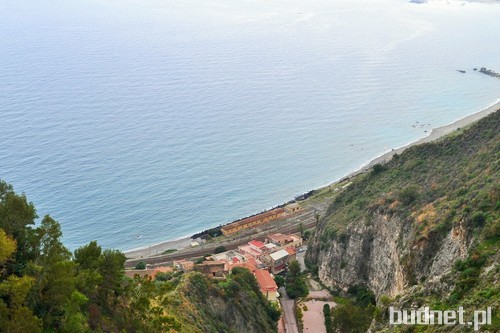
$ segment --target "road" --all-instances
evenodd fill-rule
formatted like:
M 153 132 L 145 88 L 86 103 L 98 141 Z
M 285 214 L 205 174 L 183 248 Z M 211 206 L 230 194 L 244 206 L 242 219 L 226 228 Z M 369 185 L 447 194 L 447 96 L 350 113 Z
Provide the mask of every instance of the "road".
M 294 300 L 289 298 L 286 294 L 286 292 L 282 286 L 279 290 L 280 296 L 280 302 L 282 307 L 285 329 L 286 333 L 299 333 L 296 319 L 294 309 Z

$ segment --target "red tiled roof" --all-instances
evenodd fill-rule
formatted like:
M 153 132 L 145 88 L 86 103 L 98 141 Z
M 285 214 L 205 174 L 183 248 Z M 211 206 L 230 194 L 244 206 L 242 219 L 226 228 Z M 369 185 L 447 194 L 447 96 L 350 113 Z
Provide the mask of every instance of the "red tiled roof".
M 239 263 L 240 261 L 237 257 L 233 257 L 232 260 L 233 263 Z
M 294 248 L 290 247 L 284 249 L 290 254 L 288 255 L 292 255 L 296 254 L 296 252 Z
M 275 281 L 267 270 L 259 269 L 254 272 L 254 273 L 260 288 L 263 291 L 276 291 L 278 288 Z

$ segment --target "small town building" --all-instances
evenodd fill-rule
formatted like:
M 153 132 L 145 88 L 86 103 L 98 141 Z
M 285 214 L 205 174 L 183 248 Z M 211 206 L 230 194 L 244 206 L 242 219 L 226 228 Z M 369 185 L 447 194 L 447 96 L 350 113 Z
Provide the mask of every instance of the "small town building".
M 284 209 L 285 209 L 285 213 L 288 215 L 292 215 L 301 211 L 302 210 L 299 204 L 297 203 L 291 203 L 293 204 L 286 205 Z
M 198 264 L 194 265 L 194 270 L 200 272 L 204 274 L 208 277 L 215 278 L 224 278 L 227 271 L 227 262 L 223 261 L 204 261 L 200 264 Z
M 302 238 L 299 236 L 291 234 L 292 235 L 286 235 L 279 233 L 274 233 L 276 234 L 271 234 L 266 237 L 265 241 L 268 245 L 270 243 L 282 248 L 291 247 L 296 248 L 302 246 L 303 242 Z
M 257 282 L 261 291 L 264 295 L 269 301 L 276 301 L 278 296 L 278 287 L 274 279 L 268 271 L 263 269 L 258 269 L 254 271 Z
M 289 254 L 286 250 L 282 249 L 267 255 L 262 257 L 262 258 L 268 265 L 269 269 L 271 273 L 276 274 L 283 272 L 285 270 L 287 265 L 289 261 Z
M 221 231 L 224 235 L 228 235 L 236 232 L 256 226 L 265 223 L 282 218 L 286 215 L 284 208 L 277 208 L 272 210 L 259 214 L 237 221 L 221 227 Z

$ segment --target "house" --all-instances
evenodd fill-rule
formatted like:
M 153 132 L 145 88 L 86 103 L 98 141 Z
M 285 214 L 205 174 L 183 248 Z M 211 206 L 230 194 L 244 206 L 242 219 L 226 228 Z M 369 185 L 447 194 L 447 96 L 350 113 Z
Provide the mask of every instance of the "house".
M 249 270 L 253 273 L 254 272 L 259 268 L 256 267 L 260 266 L 258 262 L 254 259 L 243 262 L 233 263 L 229 263 L 229 272 L 232 268 L 236 267 L 240 267 L 245 268 Z
M 293 203 L 288 205 L 283 209 L 285 209 L 285 213 L 288 215 L 292 215 L 301 211 L 302 209 L 298 203 Z
M 302 238 L 298 236 L 293 234 L 289 235 L 285 235 L 280 233 L 274 233 L 276 234 L 271 234 L 267 236 L 265 240 L 266 244 L 274 244 L 279 247 L 283 248 L 290 247 L 296 248 L 302 246 L 303 242 Z
M 230 250 L 223 252 L 210 256 L 210 258 L 216 261 L 224 260 L 231 261 L 235 260 L 236 259 L 240 261 L 244 261 L 245 260 L 244 255 L 233 250 Z
M 257 282 L 261 291 L 264 295 L 269 301 L 276 301 L 278 296 L 278 287 L 276 283 L 271 275 L 267 270 L 262 269 L 258 269 L 254 271 Z
M 196 264 L 194 267 L 194 270 L 200 272 L 204 274 L 208 277 L 215 278 L 224 278 L 227 271 L 227 262 L 225 261 L 204 261 L 200 264 Z
M 262 260 L 268 265 L 269 269 L 272 274 L 277 274 L 283 272 L 288 264 L 289 260 L 289 254 L 286 250 L 282 249 L 275 252 L 269 254 L 262 257 Z
M 285 208 L 277 208 L 272 210 L 243 219 L 229 224 L 221 227 L 221 231 L 224 235 L 228 235 L 236 232 L 256 226 L 265 223 L 275 220 L 279 219 L 285 216 Z

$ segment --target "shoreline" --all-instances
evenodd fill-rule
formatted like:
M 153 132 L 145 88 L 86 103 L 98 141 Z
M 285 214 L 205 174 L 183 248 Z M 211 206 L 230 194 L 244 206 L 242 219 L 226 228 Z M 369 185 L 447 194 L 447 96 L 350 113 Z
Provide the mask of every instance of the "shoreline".
M 500 98 L 487 107 L 479 111 L 456 120 L 449 124 L 432 129 L 430 133 L 426 136 L 397 148 L 392 149 L 372 159 L 358 168 L 344 176 L 323 186 L 313 189 L 312 191 L 320 190 L 353 177 L 369 170 L 373 165 L 388 162 L 396 154 L 400 154 L 405 150 L 413 146 L 434 141 L 438 139 L 442 138 L 459 129 L 468 126 L 486 116 L 500 109 Z M 128 257 L 135 258 L 144 257 L 144 258 L 162 254 L 165 251 L 170 249 L 181 250 L 189 247 L 194 240 L 189 236 L 182 236 L 176 239 L 168 240 L 153 244 L 124 251 L 122 252 Z

